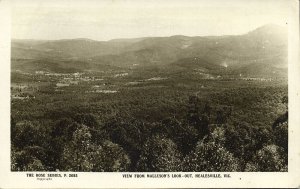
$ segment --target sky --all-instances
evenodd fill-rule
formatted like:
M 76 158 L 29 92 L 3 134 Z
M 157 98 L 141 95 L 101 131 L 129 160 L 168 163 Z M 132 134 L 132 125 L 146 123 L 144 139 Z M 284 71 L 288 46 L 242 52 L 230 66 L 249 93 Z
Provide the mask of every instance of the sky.
M 246 33 L 265 24 L 271 23 L 281 25 L 285 25 L 289 22 L 290 0 L 225 0 L 163 0 L 103 0 L 99 1 L 93 0 L 47 0 L 14 0 L 11 2 L 12 12 L 12 38 L 19 39 L 42 39 L 49 40 L 79 38 L 86 38 L 103 41 L 118 38 L 131 38 L 157 36 L 170 36 L 175 35 L 198 36 L 229 35 L 236 35 Z

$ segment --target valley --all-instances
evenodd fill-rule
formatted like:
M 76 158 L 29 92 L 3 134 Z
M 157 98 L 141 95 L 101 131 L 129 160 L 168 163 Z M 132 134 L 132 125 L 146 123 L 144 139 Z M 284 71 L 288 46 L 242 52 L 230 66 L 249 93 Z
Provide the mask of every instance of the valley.
M 96 172 L 135 171 L 153 172 L 168 171 L 254 171 L 287 171 L 287 132 L 288 126 L 287 117 L 288 107 L 287 48 L 286 31 L 278 25 L 267 25 L 240 36 L 219 36 L 197 37 L 180 36 L 127 39 L 118 39 L 107 41 L 96 41 L 88 39 L 77 39 L 50 41 L 42 40 L 12 40 L 11 79 L 11 111 L 12 171 L 92 171 Z

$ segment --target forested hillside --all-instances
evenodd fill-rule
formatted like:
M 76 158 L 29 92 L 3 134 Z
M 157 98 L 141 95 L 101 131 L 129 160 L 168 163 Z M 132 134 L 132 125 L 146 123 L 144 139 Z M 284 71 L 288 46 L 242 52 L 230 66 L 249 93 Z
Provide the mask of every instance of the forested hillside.
M 48 171 L 133 172 L 192 171 L 222 172 L 237 171 L 270 172 L 287 171 L 288 165 L 288 99 L 287 64 L 287 33 L 285 29 L 274 25 L 267 25 L 245 34 L 237 36 L 219 36 L 197 37 L 178 36 L 164 37 L 150 37 L 131 39 L 119 39 L 103 42 L 86 39 L 80 39 L 49 41 L 12 40 L 11 91 L 11 171 Z

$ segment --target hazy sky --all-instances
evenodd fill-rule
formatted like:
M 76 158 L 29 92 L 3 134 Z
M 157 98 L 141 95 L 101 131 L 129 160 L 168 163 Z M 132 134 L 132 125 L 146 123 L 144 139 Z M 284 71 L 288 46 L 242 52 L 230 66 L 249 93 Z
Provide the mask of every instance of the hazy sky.
M 66 0 L 62 1 L 54 0 L 50 1 L 40 0 L 16 0 L 12 2 L 12 37 L 22 39 L 56 39 L 79 38 L 88 38 L 98 40 L 107 40 L 115 38 L 128 38 L 152 36 L 164 36 L 179 35 L 196 36 L 217 35 L 240 34 L 247 32 L 265 24 L 272 23 L 283 25 L 288 24 L 289 4 L 287 0 L 225 0 L 156 0 L 138 0 L 134 1 L 122 0 Z

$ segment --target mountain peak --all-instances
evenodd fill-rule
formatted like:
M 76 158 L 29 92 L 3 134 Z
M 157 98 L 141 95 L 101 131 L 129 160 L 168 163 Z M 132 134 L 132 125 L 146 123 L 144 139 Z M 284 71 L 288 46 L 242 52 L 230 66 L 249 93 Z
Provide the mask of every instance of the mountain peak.
M 252 34 L 250 33 L 256 34 L 260 33 L 269 34 L 283 34 L 287 33 L 287 27 L 282 26 L 275 24 L 268 24 L 261 26 L 254 30 L 249 32 L 248 34 Z
M 64 42 L 67 41 L 76 41 L 91 42 L 99 42 L 97 41 L 92 39 L 86 38 L 75 38 L 71 39 L 65 39 L 53 40 L 56 41 Z

